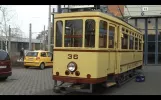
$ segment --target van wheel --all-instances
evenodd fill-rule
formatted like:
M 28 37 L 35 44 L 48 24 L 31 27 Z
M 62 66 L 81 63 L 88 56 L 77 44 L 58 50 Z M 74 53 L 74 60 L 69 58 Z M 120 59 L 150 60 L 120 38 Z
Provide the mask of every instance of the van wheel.
M 0 81 L 4 81 L 9 77 L 2 77 L 1 79 L 0 77 Z
M 43 63 L 40 64 L 40 68 L 42 71 L 45 67 L 45 64 Z

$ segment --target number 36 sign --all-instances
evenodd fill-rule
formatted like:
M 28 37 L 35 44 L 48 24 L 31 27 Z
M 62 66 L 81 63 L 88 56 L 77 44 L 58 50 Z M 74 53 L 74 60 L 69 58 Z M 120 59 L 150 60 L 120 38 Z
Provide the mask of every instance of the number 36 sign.
M 78 59 L 78 55 L 76 54 L 68 54 L 68 59 Z

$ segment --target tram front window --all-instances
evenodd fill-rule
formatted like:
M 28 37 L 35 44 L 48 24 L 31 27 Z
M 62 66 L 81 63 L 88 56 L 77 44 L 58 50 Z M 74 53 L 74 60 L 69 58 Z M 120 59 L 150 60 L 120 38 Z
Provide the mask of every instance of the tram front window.
M 83 33 L 83 20 L 79 19 L 75 20 L 66 20 L 65 23 L 65 31 L 64 36 L 65 34 L 64 39 L 64 46 L 67 47 L 82 47 Z
M 91 19 L 87 19 L 85 22 L 85 47 L 90 47 L 94 48 L 95 46 L 95 20 Z

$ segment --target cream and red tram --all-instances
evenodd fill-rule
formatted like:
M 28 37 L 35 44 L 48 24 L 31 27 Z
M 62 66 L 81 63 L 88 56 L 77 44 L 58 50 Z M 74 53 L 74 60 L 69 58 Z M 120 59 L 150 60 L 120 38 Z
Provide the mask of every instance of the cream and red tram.
M 120 19 L 110 15 L 99 12 L 74 12 L 70 13 L 63 13 L 54 15 L 54 47 L 53 52 L 54 56 L 53 69 L 53 80 L 55 81 L 54 86 L 54 91 L 60 89 L 60 87 L 73 89 L 77 91 L 92 92 L 93 88 L 92 88 L 94 84 L 105 84 L 108 86 L 116 84 L 120 84 L 124 81 L 133 76 L 136 69 L 141 69 L 143 64 L 143 36 L 141 32 L 136 28 Z M 62 85 L 64 83 L 69 83 L 72 85 L 66 87 Z M 82 87 L 86 85 L 90 85 L 88 89 L 82 89 Z M 57 84 L 58 80 L 63 83 L 60 85 Z M 75 89 L 78 87 L 79 85 L 79 89 Z

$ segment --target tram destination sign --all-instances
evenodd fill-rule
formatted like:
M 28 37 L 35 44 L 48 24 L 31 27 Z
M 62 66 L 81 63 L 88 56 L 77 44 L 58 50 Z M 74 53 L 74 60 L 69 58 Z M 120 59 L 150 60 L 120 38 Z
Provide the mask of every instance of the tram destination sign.
M 86 8 L 95 8 L 95 5 L 61 5 L 62 10 L 63 9 L 68 8 L 69 9 L 73 9 Z

